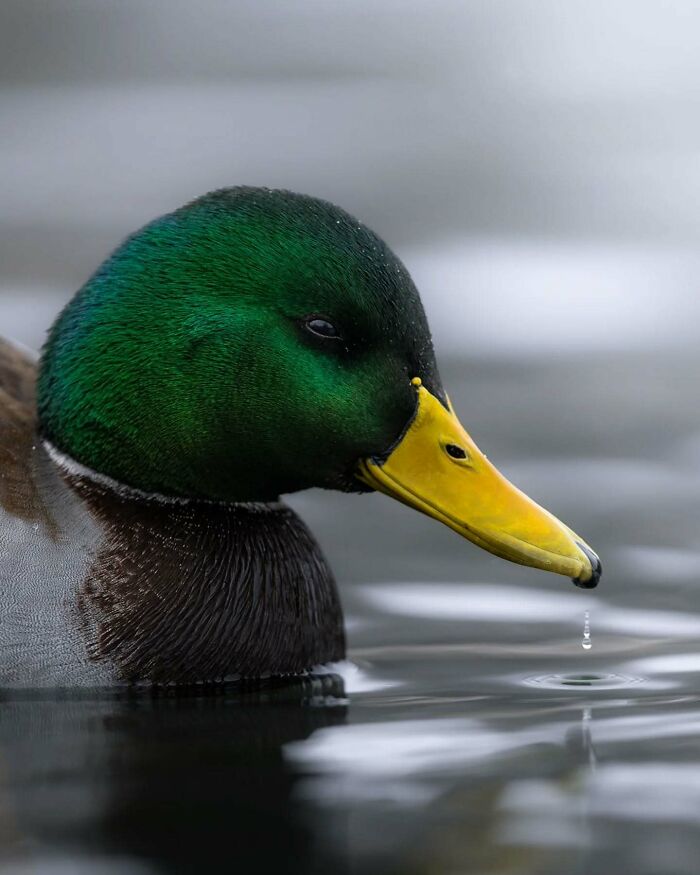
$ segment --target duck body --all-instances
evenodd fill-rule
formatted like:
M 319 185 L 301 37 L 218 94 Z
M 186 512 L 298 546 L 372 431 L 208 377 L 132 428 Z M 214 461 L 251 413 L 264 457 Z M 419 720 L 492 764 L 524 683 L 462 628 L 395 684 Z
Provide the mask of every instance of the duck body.
M 37 432 L 35 394 L 36 362 L 9 342 L 0 340 L 0 591 L 0 687 L 100 687 L 134 683 L 184 683 L 299 673 L 319 664 L 342 659 L 345 652 L 342 613 L 333 574 L 306 526 L 284 502 L 220 503 L 142 495 L 87 472 L 51 449 Z
M 0 341 L 0 688 L 204 683 L 295 674 L 345 657 L 342 610 L 332 573 L 310 532 L 278 496 L 312 487 L 387 494 L 451 527 L 477 545 L 512 561 L 568 575 L 580 586 L 595 586 L 600 575 L 600 562 L 583 540 L 505 480 L 462 428 L 443 390 L 420 297 L 404 265 L 375 233 L 331 203 L 290 192 L 240 187 L 213 192 L 145 226 L 122 243 L 77 293 L 54 322 L 38 362 L 6 341 Z

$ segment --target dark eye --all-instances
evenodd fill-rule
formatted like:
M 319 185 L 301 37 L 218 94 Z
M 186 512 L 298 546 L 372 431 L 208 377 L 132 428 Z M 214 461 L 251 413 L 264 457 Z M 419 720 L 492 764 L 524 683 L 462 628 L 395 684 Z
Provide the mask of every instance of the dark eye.
M 309 317 L 304 323 L 307 330 L 316 335 L 323 338 L 336 339 L 340 339 L 340 333 L 333 323 L 321 317 Z

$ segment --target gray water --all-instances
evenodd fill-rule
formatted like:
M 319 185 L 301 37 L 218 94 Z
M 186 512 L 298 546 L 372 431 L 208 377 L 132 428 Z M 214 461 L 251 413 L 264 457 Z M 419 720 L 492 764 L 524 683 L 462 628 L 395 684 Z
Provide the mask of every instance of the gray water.
M 566 579 L 511 565 L 481 552 L 441 526 L 383 497 L 310 493 L 290 499 L 318 536 L 337 570 L 346 609 L 350 648 L 348 662 L 320 676 L 260 690 L 225 690 L 214 696 L 6 700 L 0 707 L 0 857 L 3 871 L 21 873 L 197 873 L 214 871 L 506 875 L 695 875 L 700 851 L 700 602 L 697 596 L 700 547 L 700 416 L 692 396 L 700 363 L 694 354 L 661 354 L 517 360 L 452 358 L 442 368 L 453 402 L 480 445 L 511 478 L 582 533 L 602 555 L 605 573 L 595 592 L 578 591 Z M 589 611 L 593 648 L 581 649 L 585 610 Z

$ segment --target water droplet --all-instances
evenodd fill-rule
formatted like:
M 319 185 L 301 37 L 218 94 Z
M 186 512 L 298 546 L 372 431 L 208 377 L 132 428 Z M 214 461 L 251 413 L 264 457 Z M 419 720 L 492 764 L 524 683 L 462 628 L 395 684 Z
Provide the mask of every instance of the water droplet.
M 590 627 L 590 616 L 589 611 L 585 611 L 584 619 L 584 623 L 583 638 L 581 643 L 584 650 L 589 650 L 592 648 L 591 634 Z

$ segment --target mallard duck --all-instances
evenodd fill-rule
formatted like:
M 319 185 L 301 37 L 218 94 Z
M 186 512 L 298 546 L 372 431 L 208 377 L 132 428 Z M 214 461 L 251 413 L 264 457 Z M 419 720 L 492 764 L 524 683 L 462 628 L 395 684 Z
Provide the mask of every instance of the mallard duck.
M 99 268 L 56 318 L 38 362 L 11 342 L 0 342 L 0 500 L 1 564 L 0 685 L 7 687 L 192 683 L 299 673 L 345 657 L 342 609 L 330 568 L 306 526 L 278 496 L 314 486 L 356 493 L 378 490 L 446 524 L 468 540 L 508 560 L 570 576 L 581 587 L 597 585 L 600 561 L 585 541 L 511 485 L 482 454 L 460 424 L 442 386 L 419 294 L 403 264 L 377 235 L 341 209 L 325 201 L 286 191 L 241 187 L 218 190 L 150 223 L 127 239 Z

